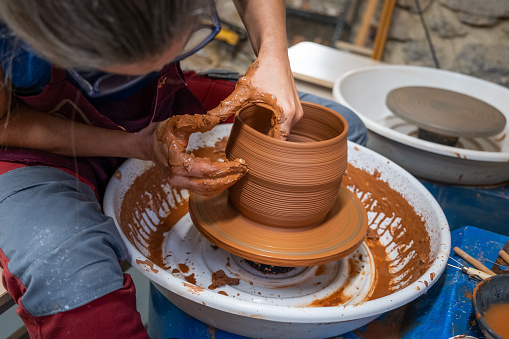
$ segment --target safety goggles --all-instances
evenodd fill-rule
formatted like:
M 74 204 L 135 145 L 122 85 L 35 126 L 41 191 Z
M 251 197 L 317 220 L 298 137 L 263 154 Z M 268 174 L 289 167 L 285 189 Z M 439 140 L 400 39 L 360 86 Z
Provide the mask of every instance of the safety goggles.
M 141 75 L 125 75 L 106 73 L 96 70 L 78 71 L 74 69 L 67 69 L 68 72 L 82 89 L 86 92 L 89 97 L 97 98 L 120 92 L 141 82 L 154 74 L 152 73 Z M 221 29 L 221 26 L 214 0 L 210 0 L 210 17 L 205 19 L 198 27 L 196 31 L 191 35 L 180 55 L 173 59 L 170 63 L 179 61 L 197 52 L 214 39 Z

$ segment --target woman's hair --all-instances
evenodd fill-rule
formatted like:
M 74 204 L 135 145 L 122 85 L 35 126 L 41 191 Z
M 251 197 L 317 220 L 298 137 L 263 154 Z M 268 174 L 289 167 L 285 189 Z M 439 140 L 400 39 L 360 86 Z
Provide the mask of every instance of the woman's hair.
M 33 0 L 0 0 L 0 19 L 22 40 L 27 43 L 47 60 L 61 67 L 92 68 L 103 68 L 115 65 L 132 63 L 157 57 L 164 53 L 173 42 L 185 39 L 200 21 L 201 17 L 209 13 L 209 0 Z

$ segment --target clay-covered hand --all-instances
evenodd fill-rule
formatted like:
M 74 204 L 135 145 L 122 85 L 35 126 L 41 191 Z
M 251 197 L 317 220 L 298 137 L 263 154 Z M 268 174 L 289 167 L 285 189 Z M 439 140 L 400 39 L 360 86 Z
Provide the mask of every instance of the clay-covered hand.
M 221 162 L 220 161 L 212 162 L 207 158 L 200 158 L 186 152 L 190 134 L 197 132 L 205 132 L 210 130 L 219 123 L 220 119 L 216 116 L 210 114 L 196 115 L 177 115 L 155 125 L 152 129 L 153 147 L 151 159 L 167 171 L 170 185 L 180 188 L 184 188 L 201 195 L 210 196 L 220 193 L 235 183 L 247 172 L 247 168 L 241 159 Z
M 152 127 L 156 145 L 151 158 L 168 171 L 170 184 L 176 187 L 185 188 L 193 192 L 203 195 L 210 196 L 221 192 L 235 183 L 248 171 L 243 159 L 221 162 L 212 162 L 206 158 L 198 158 L 186 152 L 189 137 L 192 133 L 209 131 L 219 123 L 248 105 L 255 104 L 271 110 L 273 114 L 270 135 L 275 138 L 286 140 L 292 124 L 302 116 L 302 109 L 290 73 L 285 75 L 276 75 L 275 87 L 269 85 L 264 79 L 270 72 L 270 67 L 266 66 L 263 70 L 262 75 L 257 75 L 260 63 L 257 59 L 250 67 L 244 77 L 240 78 L 233 92 L 215 108 L 202 115 L 182 115 L 174 116 Z M 269 94 L 253 84 L 254 80 L 275 93 L 281 93 L 287 112 L 278 104 L 275 94 Z M 285 83 L 289 81 L 292 86 L 282 87 L 281 83 Z
M 271 110 L 273 114 L 271 123 L 272 125 L 269 135 L 275 138 L 286 140 L 290 131 L 292 124 L 302 117 L 302 108 L 298 99 L 298 95 L 293 84 L 293 78 L 290 74 L 283 79 L 279 73 L 285 73 L 271 69 L 272 68 L 268 66 L 261 67 L 261 63 L 258 59 L 250 66 L 245 75 L 238 80 L 235 90 L 215 108 L 207 113 L 218 117 L 222 121 L 233 114 L 250 104 L 254 104 Z M 278 101 L 281 95 L 282 100 Z M 289 86 L 286 81 L 290 81 Z
M 301 119 L 303 115 L 303 111 L 295 85 L 293 76 L 286 53 L 281 55 L 270 52 L 260 52 L 258 58 L 259 66 L 256 72 L 251 79 L 251 85 L 255 87 L 260 88 L 263 92 L 270 93 L 277 98 L 277 103 L 281 108 L 283 115 L 281 122 L 282 135 L 288 135 L 291 131 L 292 126 Z

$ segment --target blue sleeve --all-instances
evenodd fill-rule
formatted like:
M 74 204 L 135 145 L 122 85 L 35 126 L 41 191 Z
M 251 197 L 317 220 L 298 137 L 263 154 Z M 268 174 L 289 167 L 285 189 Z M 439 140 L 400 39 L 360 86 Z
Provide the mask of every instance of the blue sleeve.
M 25 43 L 16 37 L 4 24 L 0 24 L 0 61 L 5 77 L 11 80 L 13 90 L 16 94 L 31 95 L 40 93 L 44 86 L 50 82 L 51 78 L 51 64 L 30 51 L 30 47 Z
M 302 101 L 306 101 L 322 105 L 327 107 L 335 111 L 344 117 L 348 124 L 348 133 L 347 138 L 348 140 L 364 146 L 366 145 L 368 137 L 368 131 L 366 127 L 360 118 L 352 111 L 348 108 L 334 101 L 311 94 L 302 92 L 297 92 L 299 93 L 299 97 Z

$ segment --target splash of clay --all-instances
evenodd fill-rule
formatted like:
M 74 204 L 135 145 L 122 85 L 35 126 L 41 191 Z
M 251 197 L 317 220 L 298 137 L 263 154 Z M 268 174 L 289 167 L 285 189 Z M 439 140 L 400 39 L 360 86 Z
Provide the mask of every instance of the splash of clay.
M 208 288 L 212 290 L 227 285 L 238 285 L 240 281 L 240 279 L 238 278 L 234 278 L 228 277 L 224 271 L 222 270 L 218 270 L 217 272 L 213 272 L 212 277 L 212 283 Z

